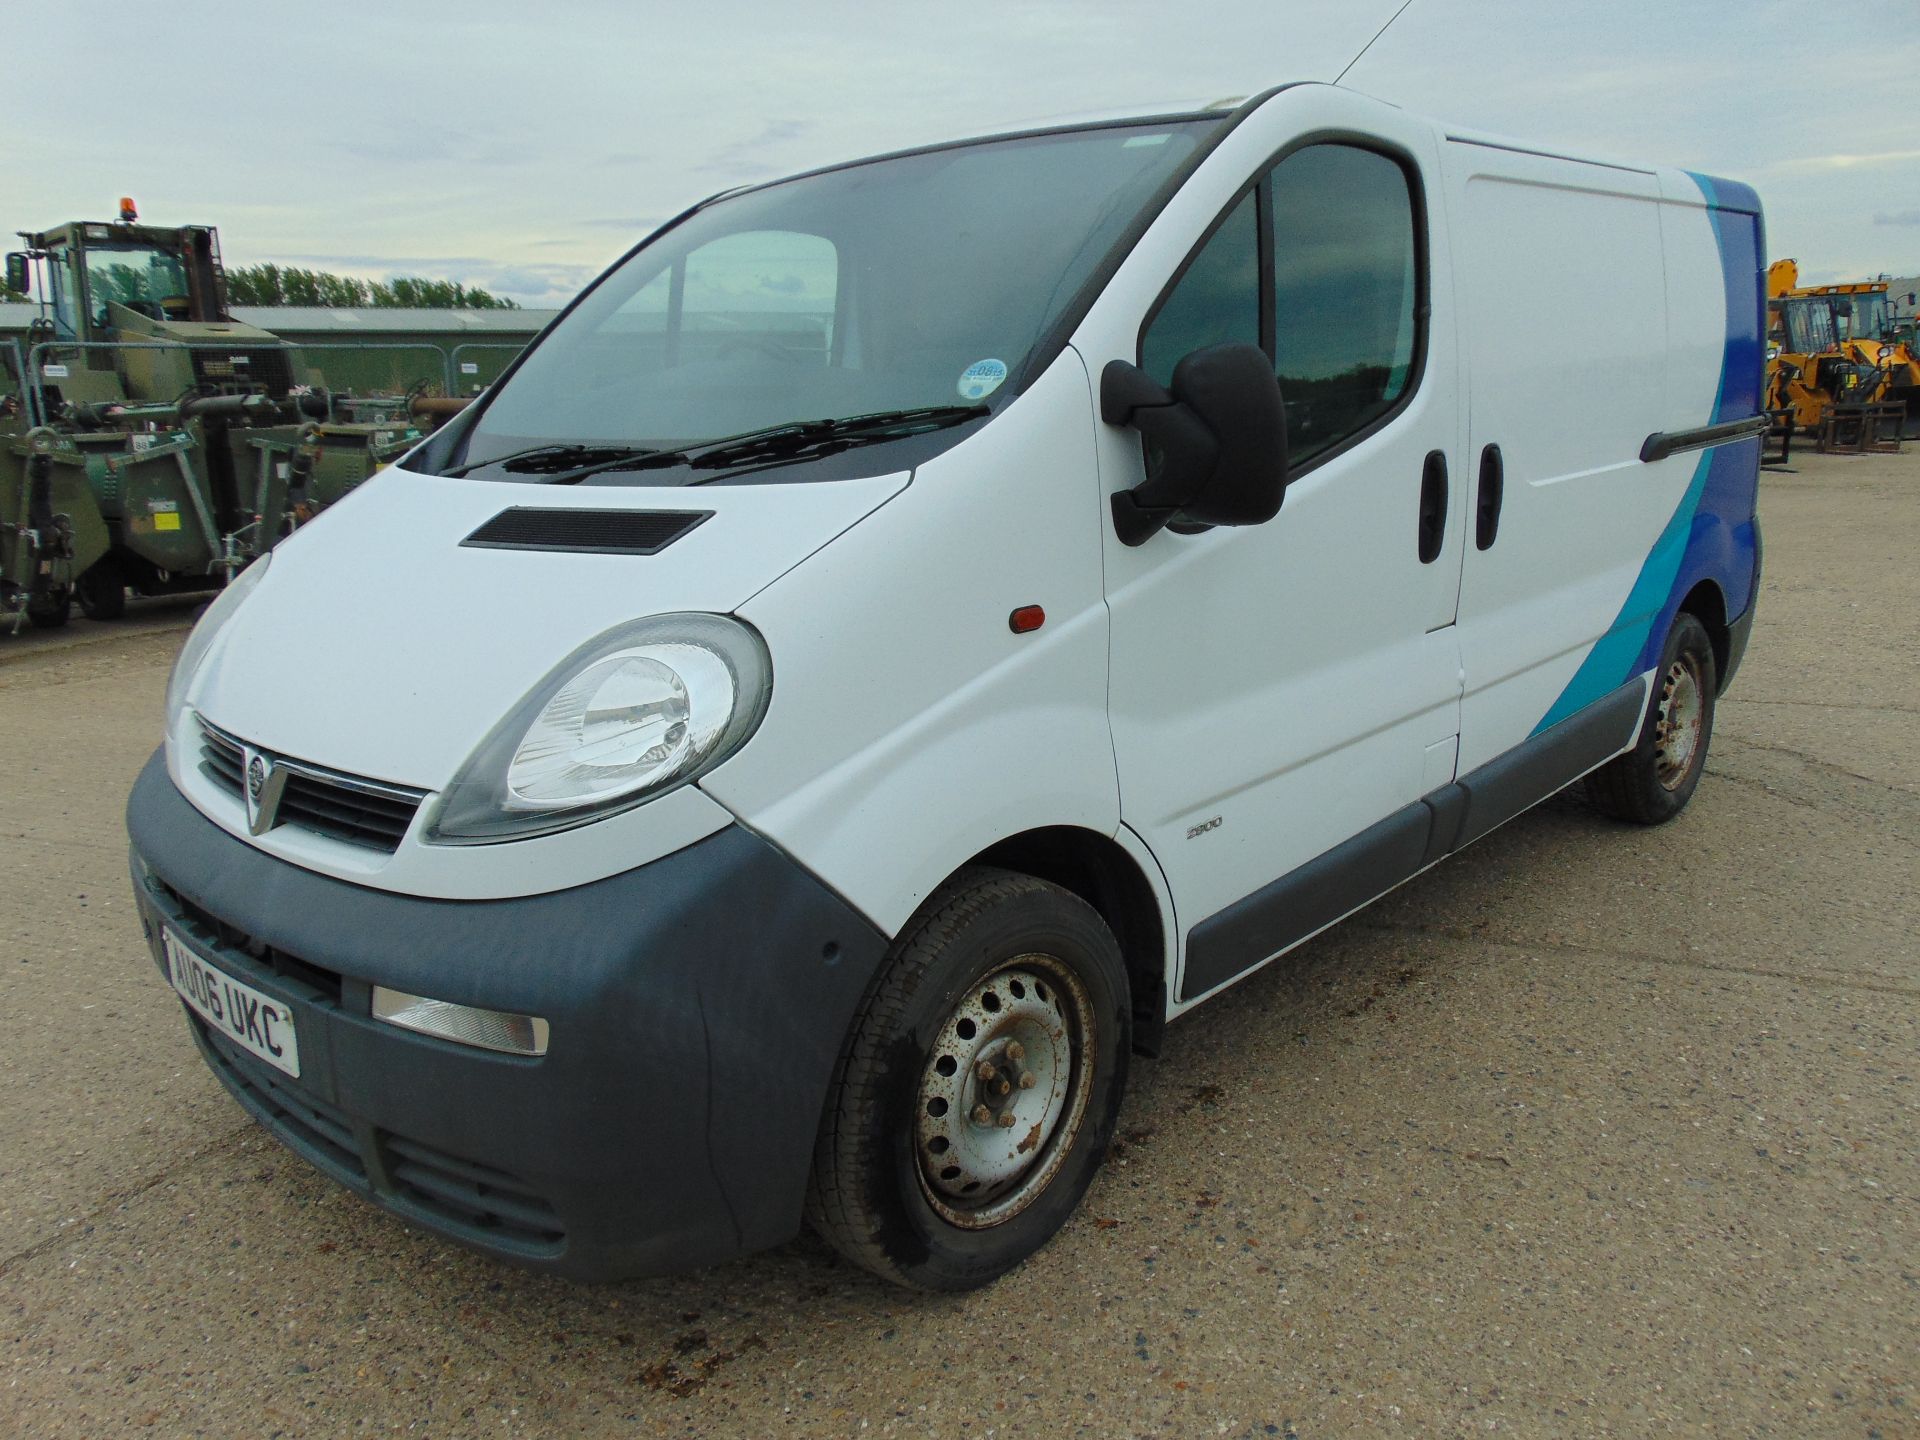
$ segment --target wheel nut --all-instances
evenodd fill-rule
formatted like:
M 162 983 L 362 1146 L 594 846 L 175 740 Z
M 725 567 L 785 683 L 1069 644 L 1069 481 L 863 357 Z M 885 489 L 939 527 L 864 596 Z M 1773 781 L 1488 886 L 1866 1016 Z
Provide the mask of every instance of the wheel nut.
M 976 1124 L 986 1125 L 991 1123 L 993 1116 L 989 1108 L 984 1104 L 978 1104 L 971 1113 L 971 1117 Z
M 1011 1082 L 1003 1078 L 998 1080 L 994 1088 L 995 1092 L 1001 1095 L 1009 1094 L 1012 1088 Z
M 999 1115 L 998 1124 L 1000 1128 L 1012 1128 L 1015 1123 L 1016 1118 L 1010 1110 Z
M 976 1066 L 975 1070 L 976 1078 L 983 1082 L 989 1082 L 993 1080 L 996 1072 L 991 1062 L 983 1059 Z
M 1032 1089 L 1036 1083 L 1036 1077 L 1030 1072 L 1022 1072 L 1018 1079 L 1019 1086 L 1023 1089 Z
M 1010 1061 L 1017 1063 L 1024 1058 L 1024 1048 L 1018 1041 L 1008 1043 L 1005 1049 L 1005 1054 Z

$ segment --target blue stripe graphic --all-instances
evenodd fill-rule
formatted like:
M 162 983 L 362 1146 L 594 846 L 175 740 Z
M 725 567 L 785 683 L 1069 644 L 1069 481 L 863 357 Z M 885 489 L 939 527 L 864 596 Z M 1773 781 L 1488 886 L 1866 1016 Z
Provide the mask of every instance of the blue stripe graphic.
M 1540 733 L 1657 664 L 1672 617 L 1691 585 L 1704 573 L 1722 581 L 1729 618 L 1744 612 L 1749 599 L 1754 539 L 1752 519 L 1760 440 L 1755 439 L 1703 451 L 1675 510 L 1655 542 L 1617 616 L 1532 733 Z M 1760 410 L 1764 302 L 1758 198 L 1748 186 L 1688 172 L 1705 197 L 1719 255 L 1726 303 L 1726 338 L 1715 400 L 1706 425 L 1747 417 Z

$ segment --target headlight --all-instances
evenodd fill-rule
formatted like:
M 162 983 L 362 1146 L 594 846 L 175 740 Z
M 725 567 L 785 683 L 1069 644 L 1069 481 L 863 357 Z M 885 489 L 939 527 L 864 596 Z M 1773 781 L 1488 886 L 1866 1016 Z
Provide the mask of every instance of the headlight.
M 193 628 L 176 661 L 166 690 L 165 711 L 167 735 L 172 737 L 193 680 L 219 633 L 266 573 L 271 557 L 268 553 L 260 557 L 230 579 Z
M 698 778 L 743 743 L 763 716 L 771 687 L 771 663 L 757 634 L 736 620 L 710 614 L 675 614 L 629 623 L 598 637 L 557 666 L 477 748 L 445 793 L 426 838 L 443 843 L 480 843 L 543 834 L 601 818 Z

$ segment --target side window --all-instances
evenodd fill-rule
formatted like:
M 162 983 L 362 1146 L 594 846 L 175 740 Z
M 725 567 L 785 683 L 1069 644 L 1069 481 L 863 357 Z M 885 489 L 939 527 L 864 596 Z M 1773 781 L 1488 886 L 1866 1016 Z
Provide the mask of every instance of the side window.
M 1260 344 L 1260 272 L 1257 203 L 1251 190 L 1192 260 L 1151 321 L 1141 341 L 1142 368 L 1163 385 L 1168 384 L 1178 361 L 1190 352 L 1214 344 L 1232 341 Z
M 1417 243 L 1410 179 L 1397 161 L 1347 144 L 1309 145 L 1283 160 L 1270 174 L 1273 239 L 1272 303 L 1275 366 L 1287 408 L 1291 459 L 1295 466 L 1312 460 L 1393 408 L 1406 391 L 1416 359 Z

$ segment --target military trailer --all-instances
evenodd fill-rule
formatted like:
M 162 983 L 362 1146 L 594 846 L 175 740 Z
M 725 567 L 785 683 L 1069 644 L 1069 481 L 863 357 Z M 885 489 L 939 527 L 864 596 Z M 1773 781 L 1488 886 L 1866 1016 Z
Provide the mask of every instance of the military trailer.
M 331 393 L 306 352 L 230 314 L 217 232 L 207 226 L 163 227 L 140 224 L 131 200 L 123 200 L 115 222 L 73 222 L 42 232 L 20 232 L 27 248 L 6 257 L 9 288 L 38 293 L 39 310 L 20 345 L 8 347 L 15 392 L 0 410 L 0 624 L 63 625 L 75 600 L 95 619 L 122 612 L 128 592 L 149 595 L 216 589 L 239 567 L 421 439 L 405 394 L 356 397 Z M 445 391 L 445 365 L 436 354 L 412 388 L 416 396 Z

